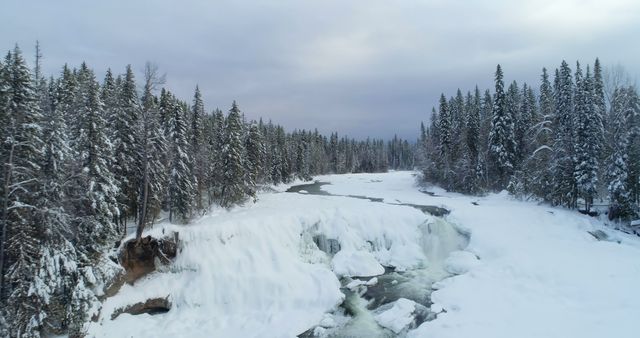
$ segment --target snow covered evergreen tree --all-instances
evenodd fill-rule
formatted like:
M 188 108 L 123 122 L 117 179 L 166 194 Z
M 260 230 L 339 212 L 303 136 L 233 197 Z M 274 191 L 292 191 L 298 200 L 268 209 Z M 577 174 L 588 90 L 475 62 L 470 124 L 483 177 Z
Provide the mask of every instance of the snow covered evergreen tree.
M 174 220 L 174 215 L 177 215 L 181 221 L 186 222 L 190 218 L 195 195 L 195 178 L 192 172 L 192 166 L 189 154 L 188 129 L 186 118 L 186 112 L 183 105 L 178 102 L 171 94 L 166 94 L 170 97 L 167 109 L 170 111 L 169 123 L 169 146 L 170 158 L 168 180 L 168 207 L 170 214 L 170 220 Z
M 631 195 L 628 188 L 628 164 L 629 158 L 627 153 L 628 149 L 628 133 L 626 125 L 626 112 L 628 104 L 628 94 L 626 88 L 618 88 L 614 93 L 612 100 L 612 105 L 610 115 L 610 130 L 614 135 L 615 143 L 612 145 L 613 151 L 608 160 L 608 189 L 610 202 L 609 215 L 609 219 L 624 218 L 631 217 L 634 213 L 634 209 Z
M 574 176 L 575 162 L 575 152 L 574 99 L 573 97 L 574 87 L 570 69 L 567 63 L 563 60 L 560 70 L 556 72 L 555 86 L 554 90 L 555 102 L 554 130 L 555 134 L 554 139 L 552 168 L 553 172 L 555 191 L 553 192 L 552 201 L 556 204 L 563 205 L 569 207 L 575 207 L 577 197 L 575 175 Z
M 107 130 L 103 109 L 103 105 L 100 99 L 99 88 L 92 71 L 84 67 L 79 73 L 79 99 L 82 103 L 81 110 L 78 114 L 79 132 L 75 150 L 78 157 L 75 162 L 76 189 L 77 203 L 74 211 L 78 240 L 89 251 L 95 250 L 94 244 L 105 244 L 110 237 L 115 235 L 116 229 L 112 221 L 119 213 L 116 199 L 119 192 L 118 182 L 109 166 L 112 146 L 105 131 Z
M 116 115 L 114 119 L 115 171 L 116 176 L 120 182 L 120 195 L 118 199 L 121 205 L 122 212 L 120 222 L 126 226 L 126 218 L 137 215 L 138 199 L 137 194 L 141 175 L 140 168 L 140 161 L 137 150 L 139 144 L 138 135 L 140 135 L 139 126 L 139 121 L 141 113 L 141 108 L 137 93 L 134 75 L 130 64 L 126 69 L 126 74 L 118 93 L 118 108 L 115 112 Z
M 469 94 L 469 99 L 468 116 L 466 122 L 466 138 L 467 152 L 469 160 L 468 171 L 467 175 L 468 179 L 466 190 L 472 193 L 478 193 L 481 175 L 481 170 L 479 163 L 479 150 L 480 128 L 480 116 L 481 106 L 480 91 L 476 85 L 474 92 L 473 99 Z
M 117 230 L 113 221 L 119 214 L 117 198 L 119 191 L 119 183 L 113 173 L 109 164 L 112 163 L 112 147 L 106 132 L 107 128 L 102 103 L 100 99 L 100 90 L 92 71 L 84 65 L 78 73 L 78 91 L 76 95 L 76 101 L 80 110 L 77 119 L 77 138 L 74 142 L 74 150 L 76 157 L 72 165 L 74 185 L 70 193 L 74 202 L 72 206 L 72 227 L 75 238 L 75 245 L 78 255 L 79 270 L 73 278 L 74 288 L 70 296 L 68 313 L 69 329 L 72 335 L 80 334 L 89 309 L 97 300 L 94 294 L 87 289 L 94 280 L 91 266 L 96 263 L 92 261 L 91 256 L 107 247 L 115 237 Z
M 152 92 L 156 80 L 154 71 L 147 67 L 145 74 L 145 82 L 140 120 L 140 142 L 137 147 L 137 151 L 140 161 L 142 176 L 139 180 L 138 195 L 138 225 L 135 237 L 140 240 L 143 230 L 148 224 L 152 224 L 156 217 L 160 213 L 165 195 L 165 190 L 167 179 L 166 161 L 165 157 L 168 150 L 167 142 L 160 120 L 160 109 Z
M 534 146 L 530 158 L 529 167 L 531 175 L 531 192 L 535 195 L 549 201 L 552 201 L 553 179 L 552 173 L 549 169 L 551 163 L 553 142 L 554 136 L 553 132 L 554 124 L 554 104 L 553 91 L 546 68 L 542 68 L 541 82 L 539 91 L 538 104 L 539 109 L 538 118 L 534 119 L 534 123 L 532 131 L 532 141 Z
M 440 158 L 439 158 L 437 167 L 438 167 L 442 179 L 446 187 L 452 186 L 450 169 L 452 154 L 452 118 L 447 101 L 443 93 L 440 98 L 438 117 L 438 124 L 437 129 L 440 142 L 438 146 Z
M 503 74 L 499 64 L 495 74 L 495 91 L 493 103 L 493 111 L 491 129 L 489 137 L 489 149 L 491 169 L 493 173 L 495 181 L 492 185 L 494 189 L 501 189 L 505 188 L 511 174 L 513 173 L 515 156 L 514 152 L 515 146 L 514 123 L 513 117 L 506 105 L 506 99 L 504 91 Z M 510 103 L 515 103 L 515 101 L 510 101 Z
M 2 127 L 3 144 L 1 149 L 3 174 L 2 185 L 2 230 L 0 240 L 0 303 L 2 307 L 3 317 L 13 324 L 9 329 L 11 336 L 35 337 L 39 335 L 39 327 L 43 319 L 41 308 L 44 300 L 30 291 L 35 278 L 42 234 L 36 223 L 36 214 L 39 190 L 39 174 L 43 148 L 41 122 L 42 118 L 38 98 L 35 92 L 30 71 L 27 66 L 20 49 L 16 46 L 6 57 L 4 67 L 0 67 L 1 93 L 3 104 L 1 115 L 4 123 Z
M 196 193 L 195 200 L 197 209 L 203 209 L 203 196 L 206 189 L 206 162 L 207 160 L 205 152 L 204 123 L 205 111 L 201 93 L 199 87 L 196 86 L 191 114 L 190 140 L 193 168 L 193 172 L 196 178 Z
M 594 97 L 593 84 L 589 68 L 587 67 L 586 77 L 582 78 L 581 70 L 578 63 L 576 70 L 575 114 L 576 120 L 576 167 L 575 174 L 578 194 L 583 198 L 585 205 L 585 211 L 589 211 L 598 190 L 599 156 L 601 149 L 599 146 L 599 141 L 602 137 L 602 125 L 596 125 L 602 122 L 598 118 L 597 106 L 593 102 Z
M 109 135 L 109 139 L 114 140 L 118 134 L 115 127 L 119 117 L 118 113 L 120 109 L 119 102 L 118 87 L 113 76 L 111 69 L 107 69 L 101 90 L 101 99 L 104 105 L 105 121 L 112 127 L 108 129 Z
M 640 194 L 640 100 L 635 87 L 621 88 L 626 91 L 624 98 L 623 113 L 625 117 L 627 132 L 626 140 L 627 142 L 627 149 L 628 163 L 627 161 L 628 172 L 627 185 L 631 200 L 634 205 L 638 205 Z
M 223 175 L 221 195 L 221 205 L 225 207 L 229 207 L 244 200 L 249 185 L 247 181 L 247 176 L 245 172 L 245 155 L 246 149 L 243 141 L 242 128 L 242 123 L 240 111 L 235 101 L 234 101 L 227 117 L 224 132 L 224 136 L 221 156 Z
M 224 142 L 225 118 L 223 113 L 220 109 L 216 109 L 213 113 L 210 130 L 208 155 L 209 161 L 207 175 L 209 194 L 210 200 L 215 200 L 219 201 L 222 195 L 222 185 L 224 178 L 223 173 L 222 150 Z

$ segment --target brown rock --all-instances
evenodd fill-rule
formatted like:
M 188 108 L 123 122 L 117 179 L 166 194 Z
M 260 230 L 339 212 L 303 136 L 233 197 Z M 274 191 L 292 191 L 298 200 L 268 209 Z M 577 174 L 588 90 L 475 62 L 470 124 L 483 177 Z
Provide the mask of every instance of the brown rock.
M 149 299 L 144 302 L 137 303 L 115 310 L 111 316 L 112 320 L 119 316 L 120 314 L 124 313 L 128 313 L 133 315 L 137 315 L 145 313 L 152 314 L 163 313 L 168 312 L 171 308 L 171 303 L 168 296 L 162 298 L 153 298 Z
M 134 239 L 125 242 L 121 250 L 118 258 L 121 265 L 125 268 L 126 272 L 123 280 L 129 283 L 132 283 L 151 272 L 155 271 L 156 267 L 155 265 L 156 259 L 163 264 L 168 264 L 177 256 L 178 240 L 178 234 L 173 232 L 172 236 L 157 239 L 150 236 L 144 237 L 137 241 Z

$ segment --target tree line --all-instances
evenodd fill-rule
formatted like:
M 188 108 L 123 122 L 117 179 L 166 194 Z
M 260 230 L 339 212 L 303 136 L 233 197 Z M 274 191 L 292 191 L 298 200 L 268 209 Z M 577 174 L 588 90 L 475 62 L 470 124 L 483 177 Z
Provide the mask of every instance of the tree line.
M 538 198 L 556 205 L 580 209 L 588 213 L 597 201 L 608 205 L 608 214 L 611 219 L 628 219 L 637 216 L 640 192 L 640 101 L 636 87 L 624 80 L 619 71 L 604 74 L 600 61 L 596 59 L 592 69 L 588 64 L 585 71 L 578 61 L 573 71 L 565 61 L 554 71 L 552 80 L 546 68 L 542 69 L 539 87 L 513 82 L 505 89 L 502 67 L 496 66 L 494 91 L 485 90 L 482 94 L 478 87 L 464 95 L 459 89 L 454 97 L 448 99 L 442 93 L 437 111 L 433 108 L 429 127 L 421 126 L 419 157 L 424 179 L 440 184 L 450 190 L 476 194 L 506 189 L 514 195 Z
M 128 225 L 136 227 L 136 239 L 140 240 L 144 229 L 166 214 L 171 222 L 184 223 L 214 205 L 231 207 L 256 198 L 256 192 L 263 186 L 291 181 L 295 179 L 310 180 L 313 175 L 352 172 L 381 172 L 390 169 L 411 169 L 415 145 L 396 137 L 387 143 L 379 139 L 355 140 L 332 133 L 328 138 L 317 131 L 299 130 L 288 132 L 272 122 L 248 121 L 235 101 L 226 115 L 221 109 L 206 112 L 201 91 L 197 86 L 191 102 L 183 101 L 163 86 L 164 78 L 152 63 L 145 66 L 142 85 L 139 89 L 130 65 L 123 74 L 115 74 L 109 69 L 101 82 L 85 62 L 75 69 L 65 65 L 59 75 L 46 78 L 42 75 L 40 49 L 37 44 L 35 66 L 31 70 L 17 45 L 0 63 L 0 158 L 2 173 L 0 188 L 2 235 L 0 242 L 0 336 L 30 337 L 65 333 L 82 337 L 84 324 L 95 311 L 103 294 L 102 283 L 110 277 L 110 260 L 103 254 L 118 239 L 126 235 Z

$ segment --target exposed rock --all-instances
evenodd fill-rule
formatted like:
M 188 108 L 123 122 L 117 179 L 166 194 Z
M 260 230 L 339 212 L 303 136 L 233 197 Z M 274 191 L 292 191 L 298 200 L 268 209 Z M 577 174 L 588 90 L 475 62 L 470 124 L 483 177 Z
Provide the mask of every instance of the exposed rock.
M 578 209 L 578 213 L 579 212 L 582 214 L 587 215 L 592 217 L 596 217 L 599 216 L 599 212 L 596 210 L 589 210 L 589 211 L 582 209 Z
M 112 280 L 108 283 L 106 284 L 107 286 L 104 291 L 104 295 L 99 299 L 106 299 L 106 298 L 114 296 L 120 289 L 125 282 L 125 273 L 120 273 Z
M 162 264 L 168 264 L 176 257 L 178 246 L 178 233 L 175 232 L 167 237 L 157 239 L 150 236 L 144 237 L 139 241 L 133 239 L 124 243 L 118 257 L 119 262 L 125 269 L 124 282 L 132 283 L 151 272 L 156 271 L 156 261 Z
M 169 300 L 169 296 L 162 298 L 153 298 L 149 299 L 144 302 L 136 303 L 116 310 L 112 313 L 111 318 L 113 320 L 121 314 L 126 313 L 133 315 L 137 315 L 146 313 L 150 314 L 167 313 L 171 308 L 171 301 Z
M 404 203 L 400 205 L 403 205 L 410 206 L 420 210 L 425 213 L 427 213 L 437 217 L 442 217 L 449 214 L 450 210 L 441 207 L 429 205 L 421 205 L 406 203 Z
M 334 239 L 328 238 L 323 234 L 313 235 L 313 240 L 319 249 L 327 254 L 334 255 L 341 250 L 341 246 L 338 240 Z

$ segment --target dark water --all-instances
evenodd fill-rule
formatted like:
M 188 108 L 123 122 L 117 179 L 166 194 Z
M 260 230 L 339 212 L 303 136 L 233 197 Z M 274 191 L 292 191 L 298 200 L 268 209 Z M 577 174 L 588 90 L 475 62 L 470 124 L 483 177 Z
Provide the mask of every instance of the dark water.
M 345 195 L 331 194 L 320 187 L 331 184 L 328 182 L 315 181 L 314 183 L 303 184 L 290 187 L 286 192 L 293 193 L 297 193 L 313 195 L 345 197 L 368 200 L 372 202 L 393 205 L 407 206 L 412 207 L 434 216 L 441 217 L 450 213 L 450 211 L 442 207 L 430 205 L 422 205 L 407 203 L 392 203 L 384 202 L 383 198 L 370 197 L 359 195 Z
M 387 203 L 384 199 L 357 195 L 337 195 L 324 191 L 321 187 L 331 183 L 317 181 L 312 183 L 293 186 L 286 192 L 325 196 L 336 196 L 363 199 L 376 203 L 413 207 L 437 218 L 433 221 L 424 223 L 419 227 L 422 234 L 421 244 L 430 265 L 407 271 L 396 271 L 391 267 L 385 267 L 385 273 L 377 277 L 377 283 L 373 285 L 363 285 L 372 278 L 343 278 L 341 291 L 345 294 L 345 299 L 338 309 L 331 314 L 336 322 L 337 326 L 324 328 L 319 325 L 297 336 L 302 338 L 319 336 L 315 333 L 328 337 L 393 337 L 404 336 L 408 330 L 416 328 L 423 322 L 435 319 L 437 314 L 430 311 L 432 284 L 450 276 L 443 268 L 443 263 L 450 252 L 463 249 L 468 243 L 468 235 L 461 232 L 455 227 L 441 218 L 450 212 L 446 208 L 436 206 L 401 203 Z M 399 298 L 409 299 L 416 303 L 412 321 L 403 331 L 398 334 L 377 324 L 374 316 L 391 308 Z M 340 250 L 340 242 L 317 233 L 312 238 L 317 247 L 331 257 Z M 364 283 L 350 290 L 345 286 L 354 280 L 359 280 Z

